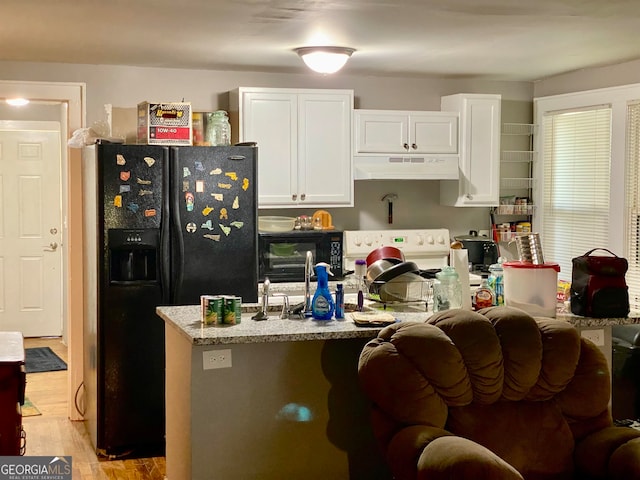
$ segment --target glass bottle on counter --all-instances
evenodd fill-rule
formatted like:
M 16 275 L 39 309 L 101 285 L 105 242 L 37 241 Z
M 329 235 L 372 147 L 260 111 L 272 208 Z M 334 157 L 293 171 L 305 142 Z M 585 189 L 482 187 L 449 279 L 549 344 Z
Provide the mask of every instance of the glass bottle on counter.
M 210 146 L 229 146 L 231 142 L 231 129 L 227 114 L 227 112 L 223 110 L 220 110 L 207 114 L 206 141 Z
M 364 296 L 366 289 L 365 281 L 366 269 L 366 260 L 362 259 L 357 259 L 355 262 L 354 274 L 355 274 L 357 285 L 357 311 L 362 311 L 363 307 L 364 300 Z
M 502 263 L 504 260 L 503 256 L 498 259 L 498 263 L 491 264 L 489 268 L 489 272 L 488 285 L 495 293 L 494 304 L 500 306 L 504 305 L 504 287 L 503 270 Z
M 458 275 L 454 268 L 450 266 L 444 266 L 440 272 L 436 273 L 436 279 L 433 286 L 433 311 L 437 312 L 450 309 L 462 308 L 462 292 L 461 283 Z
M 474 294 L 474 306 L 476 310 L 478 310 L 489 307 L 495 305 L 495 293 L 490 287 L 488 282 L 488 278 L 487 274 L 483 274 L 480 286 L 476 290 Z
M 335 298 L 335 319 L 344 319 L 344 293 L 343 284 L 338 283 L 336 287 Z

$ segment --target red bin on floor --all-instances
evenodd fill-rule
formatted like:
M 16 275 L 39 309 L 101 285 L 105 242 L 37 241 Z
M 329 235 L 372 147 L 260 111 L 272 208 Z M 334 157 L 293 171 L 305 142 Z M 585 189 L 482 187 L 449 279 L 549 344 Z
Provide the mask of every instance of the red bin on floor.
M 22 334 L 18 332 L 0 332 L 0 456 L 14 456 L 23 454 L 21 440 L 23 436 L 21 407 L 24 403 L 26 374 L 25 369 L 25 354 Z

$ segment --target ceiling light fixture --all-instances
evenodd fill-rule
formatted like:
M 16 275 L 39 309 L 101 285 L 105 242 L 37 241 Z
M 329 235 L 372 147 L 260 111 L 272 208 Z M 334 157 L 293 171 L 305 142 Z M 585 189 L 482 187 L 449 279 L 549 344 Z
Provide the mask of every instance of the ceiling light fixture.
M 319 73 L 330 74 L 337 72 L 344 66 L 349 58 L 356 49 L 344 47 L 320 46 L 313 46 L 311 47 L 301 47 L 294 50 L 302 59 L 309 68 Z
M 6 99 L 6 103 L 12 106 L 25 106 L 25 105 L 29 104 L 29 100 L 24 98 L 9 98 L 11 99 Z

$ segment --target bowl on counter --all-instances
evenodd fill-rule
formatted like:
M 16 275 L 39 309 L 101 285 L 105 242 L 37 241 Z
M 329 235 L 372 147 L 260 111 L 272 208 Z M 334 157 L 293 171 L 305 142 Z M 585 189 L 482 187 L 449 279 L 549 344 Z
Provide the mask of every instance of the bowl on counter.
M 258 227 L 259 231 L 272 233 L 275 232 L 286 232 L 294 230 L 295 221 L 295 217 L 275 216 L 258 216 Z
M 402 261 L 395 258 L 391 258 L 387 259 L 383 259 L 377 260 L 367 267 L 366 274 L 366 280 L 371 283 L 373 282 L 388 269 L 401 262 Z
M 401 261 L 405 260 L 403 252 L 399 249 L 395 247 L 389 246 L 383 246 L 375 249 L 370 252 L 366 258 L 366 262 L 367 266 L 369 266 L 378 260 L 385 259 L 397 259 Z

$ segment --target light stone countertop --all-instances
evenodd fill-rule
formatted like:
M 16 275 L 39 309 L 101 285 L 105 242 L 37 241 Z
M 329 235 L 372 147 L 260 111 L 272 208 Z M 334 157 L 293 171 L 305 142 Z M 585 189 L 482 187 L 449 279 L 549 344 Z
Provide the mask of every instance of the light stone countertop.
M 216 326 L 202 324 L 200 306 L 195 304 L 186 306 L 160 306 L 156 308 L 157 314 L 169 325 L 176 329 L 195 346 L 249 343 L 280 342 L 356 338 L 374 338 L 383 327 L 367 327 L 357 326 L 346 313 L 345 319 L 339 320 L 320 321 L 309 318 L 301 319 L 280 319 L 278 312 L 270 312 L 268 320 L 256 321 L 251 318 L 254 313 L 243 313 L 240 324 Z M 567 313 L 558 313 L 556 318 L 570 323 L 580 328 L 640 323 L 640 315 L 635 313 L 625 318 L 609 318 L 605 319 L 582 317 Z M 392 312 L 398 321 L 408 321 L 425 322 L 433 312 Z
M 208 345 L 298 341 L 356 338 L 374 338 L 383 327 L 364 327 L 358 326 L 350 319 L 349 314 L 345 314 L 345 319 L 338 320 L 334 319 L 324 321 L 307 318 L 280 319 L 278 312 L 270 312 L 268 320 L 258 321 L 252 319 L 253 313 L 243 313 L 241 323 L 234 325 L 223 325 L 219 326 L 205 325 L 200 321 L 201 315 L 200 305 L 191 305 L 187 306 L 160 306 L 156 308 L 156 312 L 167 324 L 175 328 L 195 345 Z M 394 316 L 400 321 L 424 321 L 431 316 L 431 312 L 413 313 L 394 312 Z

